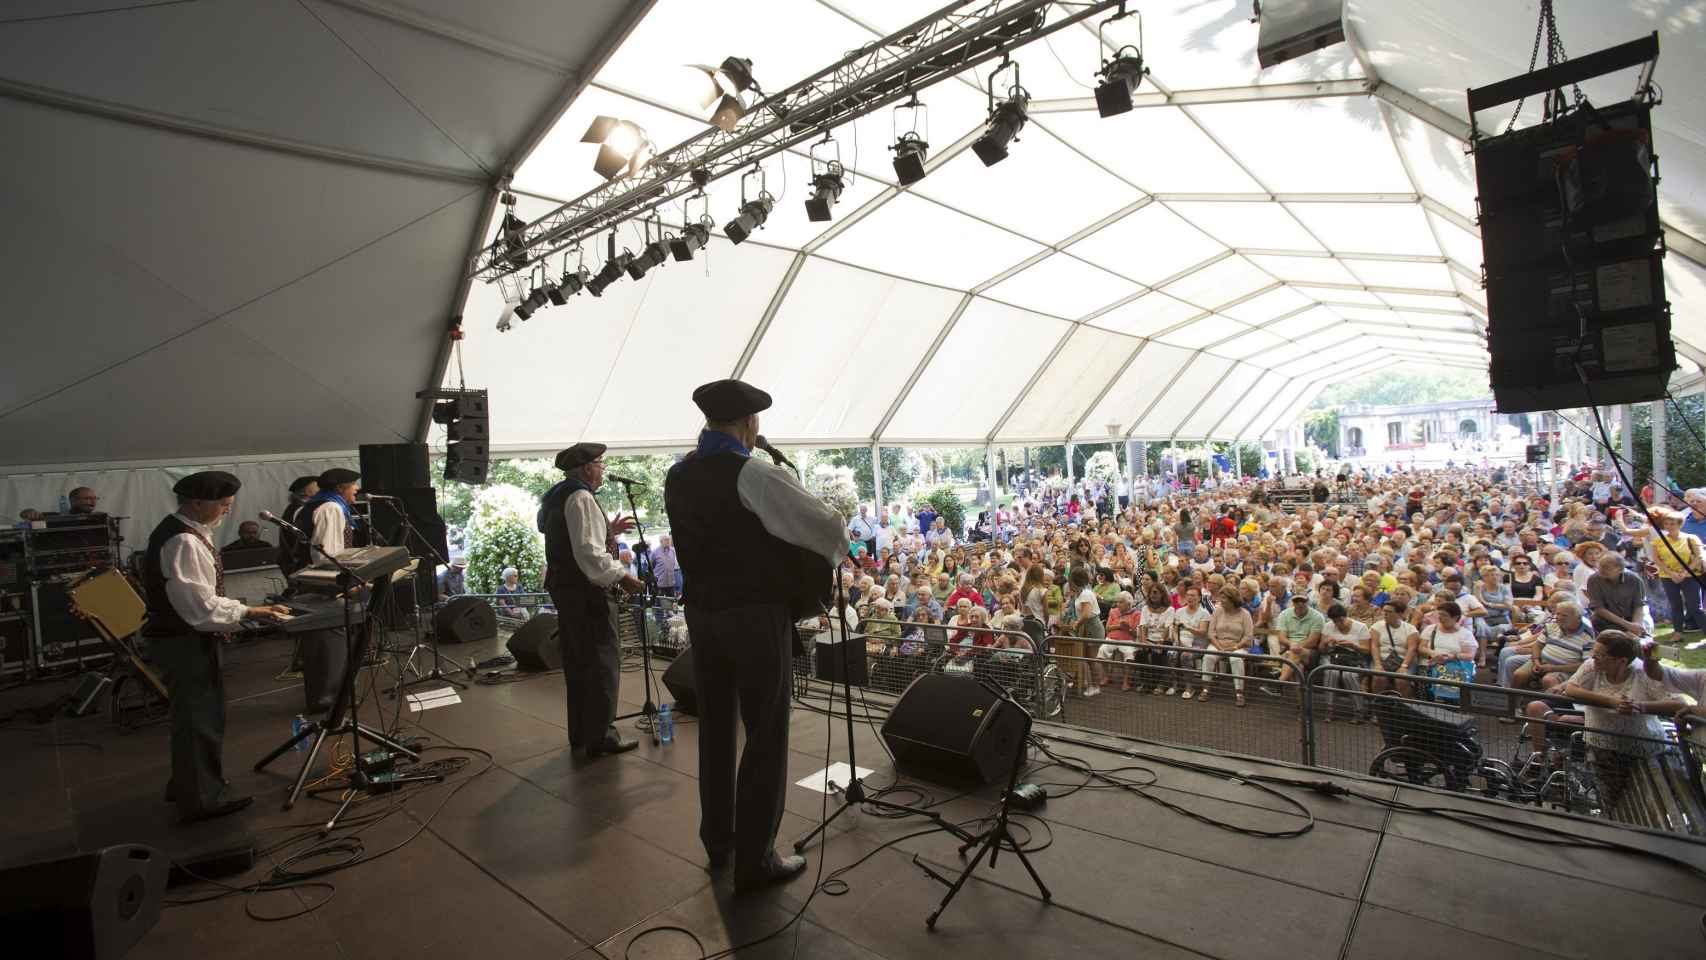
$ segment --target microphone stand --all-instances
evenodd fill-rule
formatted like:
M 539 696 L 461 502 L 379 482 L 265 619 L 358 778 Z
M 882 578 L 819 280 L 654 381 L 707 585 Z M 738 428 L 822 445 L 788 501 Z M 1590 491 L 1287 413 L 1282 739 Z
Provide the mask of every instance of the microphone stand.
M 644 705 L 641 710 L 616 716 L 614 720 L 619 721 L 643 715 L 654 747 L 660 746 L 657 718 L 658 711 L 653 694 L 653 673 L 649 639 L 646 635 L 646 617 L 651 615 L 652 605 L 656 602 L 655 559 L 649 559 L 642 579 L 638 623 L 643 672 Z M 618 481 L 623 488 L 635 521 L 635 528 L 642 543 L 646 543 L 646 535 L 633 494 L 632 484 L 626 481 Z M 648 544 L 647 557 L 651 557 Z
M 423 645 L 421 641 L 421 625 L 422 615 L 420 570 L 417 563 L 415 579 L 414 641 L 404 668 L 416 672 L 416 679 L 403 681 L 403 669 L 399 670 L 397 683 L 384 692 L 393 700 L 405 689 L 425 682 L 441 681 L 459 689 L 467 689 L 467 685 L 442 671 L 443 656 L 435 628 L 428 631 L 434 668 L 422 674 L 415 664 L 415 659 Z M 401 499 L 385 498 L 390 502 L 402 521 L 399 537 L 405 547 L 413 540 L 423 545 L 429 557 L 448 566 L 448 562 L 418 531 L 414 524 L 406 502 Z M 477 674 L 472 663 L 465 665 L 453 658 L 447 658 L 470 678 Z M 374 535 L 379 535 L 375 524 Z M 433 590 L 436 597 L 436 585 Z

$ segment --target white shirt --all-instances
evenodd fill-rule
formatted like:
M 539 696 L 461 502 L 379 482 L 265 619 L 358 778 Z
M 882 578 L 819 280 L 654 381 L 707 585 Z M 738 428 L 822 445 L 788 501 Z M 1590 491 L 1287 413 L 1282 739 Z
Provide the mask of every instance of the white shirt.
M 741 469 L 737 479 L 737 491 L 742 505 L 757 515 L 767 532 L 783 540 L 823 557 L 833 566 L 838 565 L 848 552 L 847 531 L 840 514 L 805 489 L 793 472 L 756 459 L 748 459 Z
M 1171 616 L 1173 622 L 1179 627 L 1178 642 L 1184 645 L 1195 646 L 1203 646 L 1207 644 L 1207 634 L 1212 614 L 1200 606 L 1194 607 L 1184 606 L 1173 610 Z M 1192 631 L 1202 631 L 1201 636 Z
M 1168 630 L 1174 623 L 1175 612 L 1171 607 L 1156 611 L 1145 606 L 1142 610 L 1139 626 L 1138 638 L 1140 642 L 1157 645 L 1168 643 Z
M 161 549 L 159 562 L 168 599 L 174 611 L 194 630 L 209 632 L 222 632 L 236 626 L 248 608 L 241 600 L 220 596 L 216 590 L 218 571 L 211 547 L 213 528 L 190 519 L 179 512 L 177 518 L 206 538 L 206 542 L 191 533 L 181 533 L 167 540 Z
M 608 520 L 591 492 L 577 489 L 567 499 L 564 505 L 564 518 L 576 565 L 591 583 L 600 588 L 608 588 L 622 578 L 627 570 L 617 558 L 610 556 L 606 546 L 609 530 Z
M 893 526 L 879 524 L 876 529 L 874 537 L 878 551 L 892 548 L 895 541 L 895 531 Z
M 313 511 L 309 533 L 310 541 L 325 551 L 335 556 L 346 549 L 346 537 L 349 521 L 343 510 L 336 503 L 324 502 Z M 316 551 L 310 562 L 318 563 L 323 559 Z
M 1383 619 L 1370 629 L 1377 639 L 1377 653 L 1382 660 L 1391 657 L 1403 658 L 1408 650 L 1409 639 L 1417 633 L 1413 625 L 1401 620 L 1397 627 L 1392 627 Z
M 1323 648 L 1330 648 L 1348 641 L 1354 644 L 1358 650 L 1366 649 L 1370 633 L 1369 625 L 1351 619 L 1349 630 L 1341 631 L 1330 617 L 1324 624 L 1322 630 L 1322 640 Z

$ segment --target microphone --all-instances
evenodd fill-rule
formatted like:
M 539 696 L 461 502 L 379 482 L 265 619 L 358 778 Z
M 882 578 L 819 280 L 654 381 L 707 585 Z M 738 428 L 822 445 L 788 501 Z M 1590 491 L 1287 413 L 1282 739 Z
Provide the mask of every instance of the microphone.
M 755 439 L 755 446 L 767 454 L 773 461 L 793 471 L 798 472 L 793 463 L 782 453 L 771 445 L 763 435 L 757 435 Z
M 384 501 L 397 502 L 399 498 L 388 495 L 363 491 L 361 495 L 361 499 L 372 500 L 379 500 Z
M 609 480 L 630 486 L 646 486 L 646 482 L 615 475 L 606 475 L 605 478 Z
M 259 513 L 260 518 L 276 525 L 283 529 L 288 530 L 300 537 L 306 536 L 301 529 L 285 521 L 281 518 L 269 511 L 264 510 Z

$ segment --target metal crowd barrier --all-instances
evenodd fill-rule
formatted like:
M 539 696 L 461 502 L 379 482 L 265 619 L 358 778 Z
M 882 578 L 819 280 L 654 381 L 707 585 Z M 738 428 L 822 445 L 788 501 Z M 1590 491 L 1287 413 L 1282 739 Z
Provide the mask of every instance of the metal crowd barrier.
M 1529 691 L 1327 663 L 1311 670 L 1300 707 L 1305 729 L 1306 763 L 1524 804 L 1547 807 L 1675 833 L 1706 837 L 1706 796 L 1701 777 L 1702 745 L 1683 727 L 1662 719 L 1663 738 L 1640 737 L 1586 730 L 1568 699 Z M 1527 715 L 1527 707 L 1536 702 L 1549 705 L 1557 715 L 1551 719 Z

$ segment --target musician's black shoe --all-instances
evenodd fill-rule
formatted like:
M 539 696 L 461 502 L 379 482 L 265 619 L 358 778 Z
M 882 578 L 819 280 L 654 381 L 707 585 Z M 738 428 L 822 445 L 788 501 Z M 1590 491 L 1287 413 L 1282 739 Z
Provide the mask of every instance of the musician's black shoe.
M 610 734 L 597 743 L 586 746 L 587 756 L 598 756 L 621 753 L 633 750 L 639 746 L 638 741 L 630 739 L 623 739 L 618 735 Z
M 252 804 L 253 797 L 245 796 L 222 801 L 209 808 L 191 811 L 181 811 L 179 817 L 180 822 L 186 824 L 225 816 L 245 809 Z
M 175 783 L 169 780 L 164 792 L 163 800 L 169 803 L 174 801 Z M 222 785 L 226 787 L 230 786 L 230 779 L 222 779 Z
M 772 852 L 765 860 L 758 870 L 744 873 L 737 870 L 735 878 L 735 889 L 737 893 L 751 892 L 773 884 L 785 882 L 806 870 L 807 862 L 805 858 L 797 855 L 781 856 Z
M 723 869 L 727 867 L 731 860 L 731 854 L 727 851 L 721 851 L 713 852 L 707 851 L 708 864 L 708 868 L 713 871 Z

